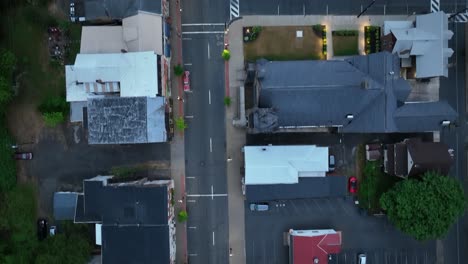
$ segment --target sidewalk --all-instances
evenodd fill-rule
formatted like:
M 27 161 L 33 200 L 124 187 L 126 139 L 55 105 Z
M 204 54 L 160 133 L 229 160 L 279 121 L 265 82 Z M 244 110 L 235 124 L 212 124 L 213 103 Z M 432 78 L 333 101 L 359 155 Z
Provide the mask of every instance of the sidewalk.
M 174 181 L 175 196 L 174 200 L 176 201 L 175 208 L 176 234 L 176 264 L 187 264 L 187 227 L 186 223 L 179 223 L 177 220 L 177 215 L 179 211 L 186 210 L 185 189 L 185 160 L 184 137 L 184 133 L 177 130 L 174 125 L 174 135 L 170 144 L 171 152 L 171 177 Z M 171 65 L 169 71 L 172 74 L 173 65 L 182 64 L 181 35 L 181 25 L 180 4 L 178 0 L 170 0 L 170 16 L 172 21 L 171 28 L 172 33 L 170 38 L 171 48 Z M 174 119 L 183 115 L 183 101 L 178 101 L 179 95 L 182 99 L 183 93 L 181 83 L 181 78 L 169 74 L 169 82 L 173 104 L 172 109 Z
M 232 251 L 230 255 L 230 264 L 246 264 L 245 249 L 244 203 L 244 197 L 242 193 L 240 169 L 243 165 L 243 157 L 241 149 L 246 143 L 245 129 L 234 127 L 232 123 L 234 118 L 238 118 L 239 106 L 239 87 L 243 85 L 244 60 L 243 53 L 242 28 L 242 19 L 232 23 L 229 28 L 229 32 L 227 36 L 230 51 L 232 55 L 227 66 L 229 74 L 225 80 L 230 83 L 226 91 L 226 95 L 231 97 L 231 106 L 226 108 L 226 129 L 227 151 L 226 155 L 228 159 L 227 167 L 228 199 L 229 229 L 229 244 Z

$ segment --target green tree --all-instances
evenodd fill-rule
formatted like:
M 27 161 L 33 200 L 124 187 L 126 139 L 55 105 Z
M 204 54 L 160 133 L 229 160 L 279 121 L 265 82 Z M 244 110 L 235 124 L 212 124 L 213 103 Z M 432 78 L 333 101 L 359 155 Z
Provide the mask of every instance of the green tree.
M 174 68 L 174 73 L 176 76 L 180 76 L 182 75 L 184 71 L 183 67 L 179 64 L 177 65 L 175 65 Z
M 15 186 L 16 182 L 16 165 L 14 160 L 12 157 L 14 150 L 10 147 L 13 143 L 12 139 L 4 125 L 4 121 L 0 119 L 0 169 L 1 173 L 0 180 L 0 193 L 5 192 L 11 190 Z M 1 200 L 0 202 L 0 208 L 1 206 Z
M 223 59 L 227 61 L 228 60 L 230 59 L 230 51 L 226 49 L 224 49 L 222 53 L 222 55 Z
M 446 234 L 450 227 L 465 210 L 466 203 L 463 189 L 460 183 L 456 179 L 433 172 L 428 172 L 423 175 L 421 179 L 410 179 L 399 182 L 391 189 L 382 195 L 380 202 L 383 209 L 386 210 L 388 217 L 400 230 L 410 235 L 418 240 L 426 240 L 439 238 Z
M 49 112 L 51 113 L 46 113 L 42 114 L 46 126 L 51 127 L 55 127 L 59 124 L 64 122 L 65 120 L 64 116 L 62 112 Z
M 177 129 L 182 130 L 182 131 L 186 129 L 188 127 L 183 117 L 179 117 L 175 119 L 175 121 Z
M 8 79 L 10 79 L 14 70 L 16 63 L 16 58 L 14 54 L 11 51 L 3 49 L 0 49 L 0 76 L 2 76 Z
M 186 211 L 184 210 L 183 210 L 179 212 L 178 215 L 178 220 L 179 222 L 183 222 L 187 221 L 188 217 L 188 215 Z

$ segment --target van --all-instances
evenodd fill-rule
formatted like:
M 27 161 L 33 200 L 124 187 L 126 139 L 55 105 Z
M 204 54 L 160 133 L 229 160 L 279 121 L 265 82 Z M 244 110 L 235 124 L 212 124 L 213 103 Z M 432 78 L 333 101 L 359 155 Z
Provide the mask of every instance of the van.
M 268 211 L 269 209 L 269 208 L 268 204 L 264 204 L 260 203 L 258 204 L 250 204 L 250 210 L 253 211 Z

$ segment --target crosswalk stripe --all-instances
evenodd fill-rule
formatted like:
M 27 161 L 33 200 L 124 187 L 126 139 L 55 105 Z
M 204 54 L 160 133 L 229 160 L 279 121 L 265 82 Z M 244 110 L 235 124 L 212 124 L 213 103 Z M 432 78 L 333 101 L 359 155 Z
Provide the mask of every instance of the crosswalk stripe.
M 439 12 L 440 10 L 440 0 L 431 0 L 431 12 Z
M 232 19 L 238 17 L 239 17 L 239 12 L 240 0 L 230 0 L 230 19 Z

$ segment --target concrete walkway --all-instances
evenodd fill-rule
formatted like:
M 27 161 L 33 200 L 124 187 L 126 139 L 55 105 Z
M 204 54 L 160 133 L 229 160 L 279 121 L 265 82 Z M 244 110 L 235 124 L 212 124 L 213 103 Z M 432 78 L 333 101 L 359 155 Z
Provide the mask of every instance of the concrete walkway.
M 175 191 L 175 208 L 176 234 L 176 264 L 187 264 L 187 227 L 186 223 L 179 223 L 177 220 L 177 214 L 182 210 L 186 210 L 185 189 L 185 160 L 184 137 L 183 131 L 178 131 L 174 124 L 174 136 L 171 142 L 171 177 L 174 181 Z M 171 48 L 171 66 L 169 70 L 172 74 L 173 65 L 182 64 L 182 53 L 180 33 L 181 29 L 180 2 L 177 0 L 170 0 L 170 15 L 172 19 L 172 23 L 171 27 L 172 33 L 170 38 Z M 179 97 L 183 98 L 182 84 L 181 78 L 170 74 L 170 81 L 169 82 L 173 104 L 172 108 L 173 114 L 173 119 L 183 115 L 183 101 L 178 100 Z
M 333 44 L 332 31 L 337 30 L 359 30 L 358 44 L 359 54 L 364 55 L 364 27 L 370 25 L 382 26 L 384 21 L 393 21 L 397 20 L 402 21 L 409 20 L 413 21 L 415 17 L 413 16 L 403 16 L 399 15 L 389 16 L 361 16 L 360 18 L 356 18 L 356 16 L 335 16 L 313 15 L 307 16 L 245 16 L 241 19 L 235 22 L 242 25 L 240 28 L 247 26 L 299 26 L 321 24 L 326 26 L 327 34 L 327 60 L 333 59 Z

